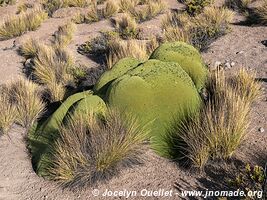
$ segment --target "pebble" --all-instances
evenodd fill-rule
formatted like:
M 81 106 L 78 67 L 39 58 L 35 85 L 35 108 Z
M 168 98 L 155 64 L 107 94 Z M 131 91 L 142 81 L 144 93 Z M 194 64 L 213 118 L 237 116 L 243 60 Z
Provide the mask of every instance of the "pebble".
M 235 62 L 231 62 L 230 66 L 231 64 L 231 67 L 235 66 Z
M 231 67 L 231 65 L 228 61 L 226 64 L 225 62 L 225 67 L 226 69 L 230 69 Z
M 257 130 L 259 130 L 259 132 L 263 133 L 265 131 L 263 127 L 261 127 Z
M 236 52 L 236 54 L 243 54 L 245 52 L 243 51 L 238 51 L 240 52 Z
M 216 69 L 218 67 L 222 64 L 220 61 L 216 61 L 215 64 Z

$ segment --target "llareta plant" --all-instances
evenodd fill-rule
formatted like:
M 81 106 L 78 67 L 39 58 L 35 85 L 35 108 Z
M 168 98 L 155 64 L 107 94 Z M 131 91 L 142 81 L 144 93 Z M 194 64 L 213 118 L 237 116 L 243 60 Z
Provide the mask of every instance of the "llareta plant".
M 233 187 L 241 190 L 246 192 L 247 194 L 251 191 L 258 191 L 257 195 L 248 195 L 246 196 L 250 196 L 251 199 L 258 199 L 260 198 L 267 199 L 263 197 L 266 196 L 267 182 L 266 169 L 267 165 L 267 163 L 265 169 L 262 167 L 257 165 L 253 166 L 249 164 L 246 164 L 245 170 L 241 171 L 234 179 L 230 180 L 229 181 L 229 185 Z

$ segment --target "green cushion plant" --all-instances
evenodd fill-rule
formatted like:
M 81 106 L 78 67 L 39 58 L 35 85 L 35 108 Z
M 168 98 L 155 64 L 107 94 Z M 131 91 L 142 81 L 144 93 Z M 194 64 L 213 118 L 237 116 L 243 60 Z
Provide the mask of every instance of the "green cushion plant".
M 33 127 L 29 134 L 29 146 L 31 150 L 32 156 L 32 160 L 37 173 L 42 176 L 47 176 L 46 171 L 51 161 L 51 155 L 53 151 L 53 144 L 59 136 L 58 133 L 59 127 L 66 123 L 67 123 L 69 117 L 75 116 L 76 114 L 80 114 L 92 112 L 98 114 L 103 115 L 106 109 L 106 106 L 104 102 L 100 97 L 93 95 L 91 91 L 84 91 L 86 92 L 77 93 L 69 97 L 62 104 L 45 122 L 41 122 Z
M 94 90 L 95 93 L 103 98 L 105 97 L 106 93 L 108 87 L 111 83 L 113 81 L 119 77 L 123 75 L 128 71 L 134 68 L 140 64 L 142 62 L 134 58 L 124 58 L 120 60 L 112 67 L 112 68 L 104 73 L 99 79 L 95 85 Z
M 192 79 L 195 84 L 197 89 L 200 91 L 204 86 L 206 80 L 207 74 L 207 70 L 203 62 L 200 54 L 199 51 L 192 46 L 183 42 L 169 42 L 161 45 L 153 52 L 150 58 L 151 59 L 155 59 L 167 62 L 177 62 L 183 68 L 185 72 L 187 72 Z
M 189 112 L 197 110 L 200 104 L 200 99 L 196 88 L 190 77 L 182 68 L 178 63 L 172 62 L 164 62 L 152 59 L 129 71 L 124 75 L 112 82 L 107 93 L 107 102 L 111 107 L 115 107 L 124 112 L 131 113 L 139 119 L 142 125 L 148 126 L 151 131 L 151 139 L 153 148 L 163 156 L 167 153 L 163 150 L 165 149 L 163 138 L 168 126 L 174 116 L 178 116 L 182 117 Z

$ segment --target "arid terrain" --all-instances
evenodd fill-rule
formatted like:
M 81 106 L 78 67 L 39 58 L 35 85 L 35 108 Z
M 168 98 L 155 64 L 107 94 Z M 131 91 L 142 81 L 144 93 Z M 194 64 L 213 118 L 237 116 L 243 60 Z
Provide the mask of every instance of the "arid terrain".
M 230 76 L 242 66 L 257 72 L 257 77 L 262 83 L 262 96 L 253 106 L 252 122 L 249 127 L 250 131 L 244 141 L 229 161 L 213 161 L 208 164 L 204 171 L 200 173 L 193 169 L 186 169 L 167 159 L 161 157 L 148 149 L 145 154 L 145 160 L 143 164 L 132 168 L 123 170 L 116 176 L 105 183 L 101 183 L 94 187 L 88 187 L 80 191 L 71 191 L 58 186 L 55 182 L 46 180 L 36 174 L 32 168 L 31 157 L 27 148 L 25 129 L 17 125 L 13 125 L 9 133 L 0 137 L 0 200 L 7 200 L 64 200 L 87 199 L 91 200 L 104 199 L 125 199 L 125 197 L 112 197 L 94 196 L 91 192 L 98 188 L 101 195 L 106 189 L 114 191 L 118 190 L 139 191 L 143 189 L 152 190 L 173 190 L 176 194 L 171 197 L 132 197 L 128 199 L 188 199 L 179 193 L 184 190 L 223 190 L 228 188 L 227 180 L 232 177 L 247 164 L 264 166 L 267 162 L 267 55 L 267 26 L 261 25 L 245 25 L 241 22 L 245 19 L 240 13 L 235 12 L 234 21 L 230 24 L 231 31 L 212 42 L 201 54 L 206 64 L 211 68 L 217 65 L 225 65 L 226 74 Z M 29 38 L 37 39 L 49 44 L 53 34 L 59 26 L 65 24 L 79 8 L 63 8 L 56 11 L 51 18 L 46 19 L 36 31 L 27 32 L 21 36 L 2 41 L 0 41 L 0 83 L 4 84 L 11 80 L 16 80 L 20 76 L 24 76 L 23 71 L 25 60 L 18 52 L 20 45 Z M 78 53 L 78 47 L 93 37 L 99 35 L 101 31 L 114 30 L 110 20 L 105 19 L 91 24 L 77 24 L 77 28 L 73 39 L 67 47 L 72 54 L 77 65 L 83 65 L 93 69 L 91 73 L 98 72 L 92 75 L 91 82 L 92 85 L 103 71 L 103 66 L 85 55 Z M 162 34 L 160 23 L 161 19 L 165 14 L 163 13 L 151 20 L 141 23 L 140 26 L 145 35 Z M 20 1 L 16 4 L 0 7 L 0 23 L 9 15 L 15 15 L 18 4 L 27 1 Z M 168 9 L 184 9 L 184 5 L 175 0 L 167 0 Z M 218 4 L 223 3 L 219 0 Z M 229 63 L 233 65 L 228 67 Z

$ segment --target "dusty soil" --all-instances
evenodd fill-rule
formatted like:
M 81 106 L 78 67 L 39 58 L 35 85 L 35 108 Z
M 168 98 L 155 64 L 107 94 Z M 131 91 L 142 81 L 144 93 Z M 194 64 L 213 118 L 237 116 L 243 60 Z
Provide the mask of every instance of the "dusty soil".
M 183 199 L 180 195 L 181 190 L 203 190 L 207 189 L 212 190 L 221 190 L 227 188 L 226 179 L 231 175 L 231 171 L 240 168 L 246 163 L 264 165 L 267 161 L 267 85 L 266 81 L 267 75 L 267 47 L 262 44 L 262 41 L 267 40 L 267 26 L 245 26 L 238 24 L 240 18 L 237 18 L 236 23 L 232 25 L 232 31 L 226 35 L 213 42 L 207 50 L 202 54 L 206 63 L 213 67 L 216 61 L 225 62 L 233 62 L 236 64 L 226 71 L 230 74 L 236 71 L 239 67 L 244 66 L 257 71 L 258 78 L 265 79 L 263 86 L 264 93 L 261 99 L 255 104 L 252 119 L 251 130 L 246 139 L 231 160 L 225 163 L 211 163 L 203 173 L 198 173 L 192 170 L 186 170 L 167 160 L 158 156 L 149 149 L 144 156 L 146 159 L 143 165 L 130 169 L 126 169 L 106 183 L 102 183 L 94 188 L 87 188 L 83 191 L 75 192 L 64 190 L 52 182 L 37 176 L 33 170 L 26 146 L 25 138 L 25 131 L 20 127 L 15 125 L 7 136 L 5 135 L 0 138 L 0 200 L 35 200 L 39 199 L 60 200 L 89 199 L 126 199 L 117 197 L 106 198 L 100 195 L 96 197 L 92 193 L 93 189 L 99 189 L 101 195 L 107 189 L 115 191 L 126 189 L 130 191 L 141 191 L 142 189 L 153 190 L 172 190 L 176 194 L 169 199 Z M 32 37 L 49 42 L 50 37 L 56 30 L 58 26 L 65 23 L 69 15 L 63 15 L 71 10 L 62 12 L 58 11 L 57 15 L 45 21 L 37 31 L 27 33 L 20 37 L 4 41 L 0 41 L 0 55 L 1 59 L 0 66 L 0 84 L 23 75 L 21 71 L 24 59 L 17 54 L 17 50 L 22 41 L 28 38 Z M 112 26 L 108 20 L 104 20 L 90 25 L 86 24 L 77 25 L 77 30 L 74 38 L 69 48 L 75 57 L 77 63 L 95 68 L 99 65 L 87 57 L 77 53 L 77 46 L 97 35 L 99 31 L 112 29 Z M 161 16 L 141 25 L 143 27 L 148 27 L 149 32 L 155 33 L 160 31 L 159 24 Z M 9 13 L 14 14 L 16 11 L 16 6 L 0 7 L 0 23 Z M 171 9 L 183 7 L 175 0 L 168 0 L 169 6 Z M 161 197 L 143 197 L 137 196 L 129 199 L 164 199 Z M 260 126 L 265 130 L 262 134 L 259 130 Z

